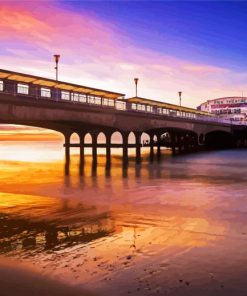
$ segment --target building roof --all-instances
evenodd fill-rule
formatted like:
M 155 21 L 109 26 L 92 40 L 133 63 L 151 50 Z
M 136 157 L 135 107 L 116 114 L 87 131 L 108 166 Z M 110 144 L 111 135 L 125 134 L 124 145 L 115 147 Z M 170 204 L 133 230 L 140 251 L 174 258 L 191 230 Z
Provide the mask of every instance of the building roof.
M 247 97 L 239 96 L 233 96 L 231 97 L 222 97 L 218 98 L 210 99 L 200 104 L 199 106 L 212 102 L 219 100 L 232 99 L 246 99 L 247 101 Z
M 18 82 L 20 82 L 48 87 L 52 87 L 57 88 L 68 91 L 79 92 L 85 94 L 115 99 L 126 96 L 125 95 L 125 94 L 99 89 L 71 83 L 60 81 L 55 80 L 37 76 L 21 73 L 6 70 L 0 69 L 0 79 L 6 79 Z
M 208 115 L 208 113 L 203 111 L 199 111 L 199 110 L 187 107 L 177 105 L 163 102 L 157 101 L 152 99 L 148 99 L 139 97 L 130 97 L 132 98 L 128 98 L 127 101 L 132 103 L 149 104 L 147 105 L 157 106 L 162 108 L 168 108 L 171 110 L 182 111 L 186 112 L 199 113 L 204 115 Z

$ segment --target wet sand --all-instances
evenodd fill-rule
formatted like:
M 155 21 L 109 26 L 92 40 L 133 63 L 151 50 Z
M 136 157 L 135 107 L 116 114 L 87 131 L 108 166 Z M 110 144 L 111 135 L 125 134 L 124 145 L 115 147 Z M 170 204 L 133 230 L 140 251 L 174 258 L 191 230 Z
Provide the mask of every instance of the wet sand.
M 246 276 L 247 272 L 247 187 L 246 162 L 247 150 L 225 151 L 181 156 L 174 158 L 165 155 L 161 163 L 150 164 L 145 160 L 137 168 L 131 160 L 127 173 L 127 177 L 123 175 L 120 161 L 114 157 L 111 173 L 105 175 L 104 158 L 100 157 L 97 172 L 92 175 L 90 158 L 86 159 L 85 173 L 83 177 L 78 177 L 78 158 L 72 156 L 71 177 L 63 177 L 63 162 L 1 162 L 2 173 L 0 177 L 0 254 L 8 262 L 13 261 L 26 272 L 10 267 L 1 267 L 1 273 L 9 282 L 16 281 L 16 287 L 23 282 L 32 287 L 31 281 L 35 283 L 47 282 L 49 287 L 62 287 L 63 291 L 74 293 L 81 288 L 101 296 L 110 295 L 124 296 L 129 295 L 151 295 L 226 296 L 230 295 L 247 296 Z M 6 285 L 4 291 L 9 291 Z
M 90 293 L 80 288 L 66 285 L 64 283 L 47 278 L 34 271 L 28 270 L 23 267 L 18 267 L 13 263 L 11 264 L 4 259 L 0 258 L 0 296 L 26 296 L 30 295 L 41 296 L 94 296 L 97 294 Z

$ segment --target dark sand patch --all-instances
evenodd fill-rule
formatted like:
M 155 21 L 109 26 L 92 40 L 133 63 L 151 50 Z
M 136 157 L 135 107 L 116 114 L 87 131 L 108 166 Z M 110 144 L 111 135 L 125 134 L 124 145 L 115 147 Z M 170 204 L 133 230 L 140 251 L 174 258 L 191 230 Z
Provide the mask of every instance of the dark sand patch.
M 35 272 L 26 270 L 9 264 L 4 263 L 0 263 L 0 296 L 16 296 L 14 295 L 22 296 L 60 296 L 93 296 L 94 294 L 76 287 L 70 286 L 55 280 L 48 279 L 42 276 Z

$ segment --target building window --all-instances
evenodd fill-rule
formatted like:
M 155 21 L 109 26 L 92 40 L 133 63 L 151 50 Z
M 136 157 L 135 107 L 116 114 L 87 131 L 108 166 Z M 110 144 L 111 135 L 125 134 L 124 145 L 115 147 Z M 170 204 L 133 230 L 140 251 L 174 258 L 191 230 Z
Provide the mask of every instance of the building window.
M 22 94 L 26 94 L 26 96 L 29 92 L 29 86 L 24 84 L 18 84 L 17 87 L 17 93 Z
M 137 110 L 142 111 L 143 110 L 143 105 L 139 104 L 137 104 Z M 144 107 L 145 108 L 145 105 Z M 144 109 L 144 110 L 145 110 L 145 109 Z
M 46 88 L 41 88 L 41 95 L 42 97 L 46 97 L 50 98 L 51 96 L 51 90 Z
M 95 104 L 100 105 L 101 105 L 101 98 L 97 97 L 95 97 Z
M 0 81 L 0 91 L 3 91 L 3 81 Z
M 105 98 L 103 100 L 103 105 L 108 106 L 112 106 L 113 108 L 114 104 L 114 100 Z
M 152 112 L 153 111 L 153 107 L 148 105 L 146 108 L 147 108 L 147 112 Z
M 92 96 L 88 96 L 88 103 L 93 104 L 95 104 L 95 98 Z
M 136 110 L 136 104 L 134 103 L 132 103 L 131 106 L 132 109 Z
M 137 110 L 141 111 L 145 111 L 146 110 L 146 106 L 142 104 L 137 104 Z
M 113 107 L 114 105 L 114 100 L 110 99 L 108 99 L 108 105 Z
M 116 102 L 116 109 L 121 110 L 126 110 L 126 103 L 125 102 L 117 101 Z
M 169 110 L 169 115 L 174 116 L 176 116 L 176 111 L 172 110 Z
M 83 103 L 86 103 L 87 101 L 87 96 L 85 95 L 79 95 L 79 101 Z
M 75 93 L 71 93 L 71 100 L 77 102 L 79 101 L 79 94 Z
M 61 91 L 61 99 L 64 100 L 70 100 L 70 93 L 65 91 Z

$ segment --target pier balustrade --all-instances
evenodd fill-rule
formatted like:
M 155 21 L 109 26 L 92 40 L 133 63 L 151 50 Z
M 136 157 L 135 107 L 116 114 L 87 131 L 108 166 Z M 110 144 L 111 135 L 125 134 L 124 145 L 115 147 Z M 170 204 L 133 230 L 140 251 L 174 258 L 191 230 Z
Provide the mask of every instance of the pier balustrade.
M 188 112 L 182 112 L 178 110 L 176 111 L 149 105 L 147 104 L 137 104 L 131 103 L 126 100 L 122 98 L 116 99 L 114 100 L 105 96 L 104 97 L 94 96 L 83 93 L 66 91 L 60 88 L 53 87 L 49 88 L 41 86 L 36 84 L 20 83 L 13 81 L 4 80 L 0 80 L 0 92 L 16 96 L 23 96 L 39 100 L 59 101 L 64 102 L 75 104 L 81 104 L 93 106 L 97 108 L 108 108 L 114 110 L 126 112 L 137 113 L 144 113 L 148 116 L 154 114 L 163 117 L 186 118 L 186 120 L 192 121 L 196 120 L 234 125 L 247 125 L 247 122 L 236 122 L 229 119 L 225 119 L 210 115 L 201 115 L 196 113 Z

